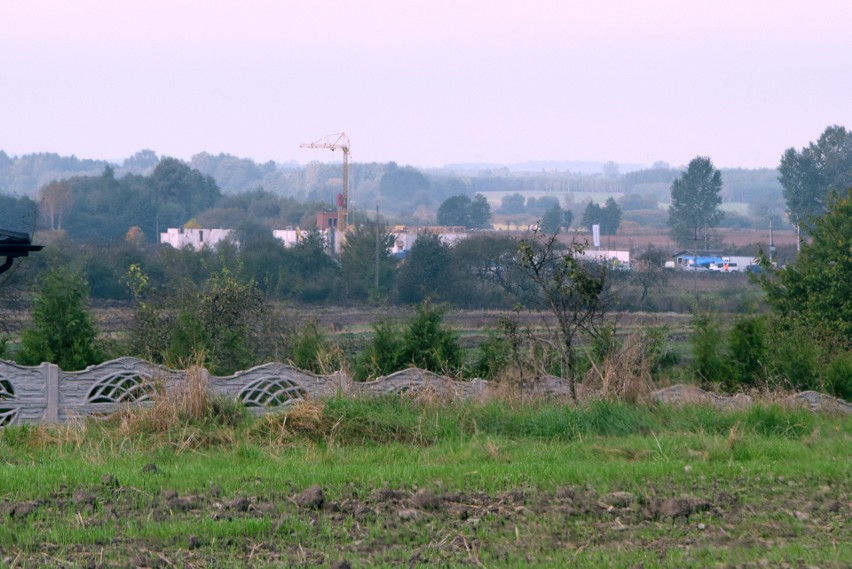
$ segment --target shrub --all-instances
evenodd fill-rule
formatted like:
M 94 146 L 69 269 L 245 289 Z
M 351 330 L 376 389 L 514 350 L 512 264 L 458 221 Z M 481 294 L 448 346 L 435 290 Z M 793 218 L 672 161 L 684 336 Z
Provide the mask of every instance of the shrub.
M 373 325 L 374 331 L 373 338 L 359 358 L 356 367 L 356 379 L 361 380 L 391 373 L 409 366 L 414 366 L 438 373 L 447 374 L 457 373 L 461 370 L 464 359 L 464 352 L 459 343 L 457 334 L 443 326 L 443 310 L 434 308 L 427 301 L 418 306 L 416 316 L 406 324 L 401 331 L 389 321 L 380 321 Z
M 793 390 L 812 389 L 817 389 L 821 388 L 819 374 L 824 351 L 812 335 L 813 330 L 801 322 L 776 320 L 773 324 L 768 344 L 773 386 L 784 386 Z
M 380 320 L 372 325 L 374 333 L 371 341 L 357 359 L 354 372 L 355 381 L 362 381 L 391 373 L 402 368 L 401 355 L 403 346 L 401 330 L 392 322 L 387 320 Z
M 328 343 L 324 335 L 319 329 L 315 321 L 309 321 L 298 334 L 294 342 L 292 362 L 298 368 L 316 373 L 323 373 L 323 363 L 329 351 Z
M 416 316 L 407 325 L 403 335 L 403 344 L 400 356 L 400 362 L 438 373 L 452 373 L 460 370 L 464 360 L 464 353 L 459 343 L 458 334 L 444 327 L 443 322 L 443 310 L 433 308 L 427 300 L 418 306 Z
M 103 361 L 105 356 L 96 340 L 98 332 L 84 303 L 87 297 L 87 290 L 84 278 L 63 268 L 54 268 L 45 273 L 39 281 L 39 290 L 33 305 L 32 322 L 22 333 L 21 349 L 17 357 L 18 362 L 25 365 L 36 365 L 46 361 L 58 365 L 65 370 L 78 370 Z
M 511 355 L 511 348 L 509 340 L 497 330 L 489 330 L 487 338 L 479 345 L 479 350 L 478 357 L 473 370 L 473 374 L 477 377 L 487 379 L 493 379 L 504 370 L 509 363 Z
M 768 355 L 766 321 L 761 317 L 743 317 L 736 321 L 729 335 L 729 349 L 731 357 L 731 372 L 725 385 L 729 389 L 736 389 L 738 385 L 755 386 L 760 378 L 765 376 Z
M 695 376 L 705 386 L 712 386 L 716 384 L 725 383 L 729 372 L 728 360 L 724 352 L 724 339 L 717 320 L 710 313 L 696 313 L 693 317 L 694 332 L 691 339 L 693 356 L 692 368 Z
M 151 288 L 148 278 L 137 265 L 132 265 L 125 280 L 135 300 L 134 318 L 128 345 L 130 353 L 173 367 L 176 362 L 192 358 L 194 354 L 205 354 L 205 364 L 213 374 L 227 374 L 256 365 L 263 360 L 282 357 L 281 346 L 288 346 L 291 334 L 290 324 L 278 314 L 273 307 L 267 306 L 261 293 L 254 281 L 243 282 L 227 269 L 211 276 L 198 286 L 187 280 L 158 291 Z
M 830 362 L 825 371 L 824 378 L 824 387 L 827 392 L 848 401 L 852 401 L 852 353 L 846 352 L 836 357 Z

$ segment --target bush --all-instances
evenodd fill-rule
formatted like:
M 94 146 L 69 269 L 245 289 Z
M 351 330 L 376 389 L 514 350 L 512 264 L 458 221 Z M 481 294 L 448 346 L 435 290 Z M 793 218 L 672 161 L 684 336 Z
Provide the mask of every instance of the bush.
M 765 376 L 768 355 L 766 321 L 761 317 L 743 317 L 736 321 L 729 335 L 729 349 L 731 357 L 731 372 L 724 386 L 730 390 L 735 390 L 739 385 L 754 386 Z
M 812 336 L 812 331 L 801 323 L 775 320 L 773 324 L 768 344 L 773 386 L 784 387 L 795 390 L 820 389 L 821 385 L 819 374 L 823 354 L 823 350 Z
M 418 306 L 416 316 L 405 325 L 401 331 L 389 321 L 381 321 L 373 325 L 375 335 L 358 360 L 355 371 L 357 381 L 388 374 L 412 366 L 442 374 L 452 374 L 461 371 L 464 359 L 464 352 L 459 343 L 457 334 L 443 326 L 443 311 L 432 307 L 427 301 Z
M 63 268 L 52 268 L 39 279 L 39 291 L 33 305 L 32 322 L 22 333 L 21 349 L 17 357 L 17 362 L 26 365 L 37 365 L 43 362 L 51 362 L 66 370 L 81 370 L 88 366 L 101 363 L 106 357 L 96 340 L 98 332 L 84 303 L 87 297 L 87 290 L 84 278 Z
M 724 339 L 717 320 L 710 313 L 696 313 L 693 317 L 693 323 L 694 329 L 691 341 L 692 345 L 693 359 L 692 369 L 695 375 L 704 387 L 712 387 L 718 384 L 727 383 L 727 378 L 730 372 L 726 355 L 724 351 Z
M 827 392 L 848 401 L 852 401 L 852 353 L 846 352 L 834 358 L 826 368 L 824 378 L 824 387 Z
M 494 379 L 506 368 L 510 361 L 511 353 L 511 348 L 510 341 L 502 334 L 496 330 L 490 330 L 486 339 L 480 343 L 478 357 L 473 372 L 476 377 L 486 379 Z
M 404 367 L 400 361 L 403 345 L 401 332 L 395 324 L 387 320 L 380 320 L 372 325 L 374 333 L 371 341 L 357 359 L 354 372 L 354 380 L 363 381 L 391 373 Z
M 403 335 L 403 344 L 400 356 L 400 362 L 406 365 L 411 365 L 438 373 L 449 374 L 460 370 L 464 360 L 464 353 L 459 343 L 458 334 L 443 326 L 443 310 L 433 308 L 427 301 L 418 306 L 415 318 L 408 323 Z
M 291 334 L 288 323 L 272 307 L 267 306 L 261 293 L 254 281 L 243 282 L 227 269 L 211 276 L 198 286 L 188 280 L 154 292 L 147 276 L 137 265 L 132 265 L 125 279 L 135 300 L 135 310 L 128 348 L 132 354 L 174 367 L 177 362 L 191 358 L 196 354 L 205 354 L 205 364 L 212 373 L 219 375 L 227 374 L 259 364 L 263 360 L 282 357 L 280 346 L 287 346 Z
M 330 351 L 327 340 L 324 335 L 319 329 L 315 321 L 309 321 L 302 329 L 297 336 L 294 343 L 292 360 L 293 365 L 301 369 L 310 371 L 316 373 L 324 373 L 324 364 Z

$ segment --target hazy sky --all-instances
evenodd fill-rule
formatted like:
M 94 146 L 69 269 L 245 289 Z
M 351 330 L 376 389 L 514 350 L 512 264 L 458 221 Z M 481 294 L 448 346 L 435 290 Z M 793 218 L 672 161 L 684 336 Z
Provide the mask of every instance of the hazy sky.
M 122 159 L 143 148 L 184 159 L 203 151 L 281 162 L 337 159 L 327 151 L 301 149 L 297 146 L 343 130 L 352 138 L 353 161 L 389 161 L 427 167 L 462 162 L 512 163 L 533 160 L 589 160 L 682 165 L 697 155 L 709 156 L 718 167 L 776 167 L 785 148 L 805 146 L 832 123 L 852 128 L 852 3 L 848 0 L 585 0 L 451 0 L 239 0 L 0 0 L 0 149 L 12 154 L 47 151 L 87 158 Z

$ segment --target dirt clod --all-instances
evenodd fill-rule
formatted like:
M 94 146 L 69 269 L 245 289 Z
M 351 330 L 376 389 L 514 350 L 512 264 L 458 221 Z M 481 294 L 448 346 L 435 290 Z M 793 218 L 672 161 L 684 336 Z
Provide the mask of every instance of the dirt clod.
M 9 511 L 9 516 L 13 518 L 21 519 L 30 515 L 38 509 L 41 504 L 36 501 L 27 501 L 14 504 Z
M 398 511 L 398 517 L 403 520 L 414 520 L 418 518 L 420 514 L 417 510 L 411 509 L 403 509 Z
M 321 509 L 325 502 L 325 495 L 322 487 L 316 485 L 308 488 L 299 494 L 294 498 L 295 502 L 302 508 L 318 510 Z
M 634 503 L 635 499 L 634 495 L 628 492 L 612 492 L 601 497 L 601 502 L 609 506 L 621 508 L 629 507 Z
M 419 489 L 411 498 L 411 503 L 417 508 L 428 511 L 436 511 L 440 509 L 442 504 L 442 500 L 430 490 L 426 489 Z
M 227 508 L 239 512 L 247 512 L 250 506 L 250 502 L 247 498 L 243 497 L 237 497 L 232 500 L 226 504 Z

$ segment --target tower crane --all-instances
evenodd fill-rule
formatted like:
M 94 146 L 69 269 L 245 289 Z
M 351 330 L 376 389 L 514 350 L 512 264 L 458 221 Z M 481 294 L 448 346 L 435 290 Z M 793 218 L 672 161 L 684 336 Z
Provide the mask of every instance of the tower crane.
M 340 149 L 343 154 L 342 192 L 337 195 L 337 231 L 347 231 L 349 224 L 348 206 L 349 196 L 349 170 L 350 148 L 350 141 L 347 135 L 341 132 L 341 133 L 330 134 L 315 142 L 300 144 L 300 148 L 316 148 L 329 149 L 333 151 Z

